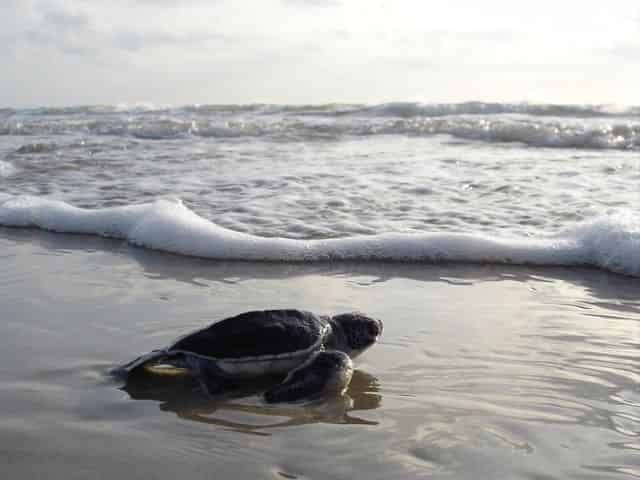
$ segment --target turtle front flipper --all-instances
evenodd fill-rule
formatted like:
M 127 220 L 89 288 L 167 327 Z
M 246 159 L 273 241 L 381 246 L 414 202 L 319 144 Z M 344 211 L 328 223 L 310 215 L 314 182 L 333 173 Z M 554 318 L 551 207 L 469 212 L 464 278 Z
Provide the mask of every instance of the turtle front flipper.
M 311 400 L 330 395 L 340 395 L 344 393 L 351 379 L 353 372 L 352 362 L 348 355 L 340 351 L 330 350 L 317 353 L 290 373 L 280 384 L 264 393 L 264 400 L 269 403 L 296 402 L 306 400 Z
M 216 398 L 233 391 L 237 389 L 239 385 L 234 379 L 230 378 L 217 366 L 215 362 L 210 361 L 194 356 L 186 356 L 186 362 L 190 369 L 196 373 L 202 392 L 212 398 Z

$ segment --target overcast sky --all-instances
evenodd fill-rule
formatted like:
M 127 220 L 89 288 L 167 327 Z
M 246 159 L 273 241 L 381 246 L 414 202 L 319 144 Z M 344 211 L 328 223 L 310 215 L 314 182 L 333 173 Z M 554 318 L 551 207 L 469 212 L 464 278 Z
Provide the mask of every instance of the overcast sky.
M 298 103 L 414 101 L 441 102 L 475 100 L 640 105 L 640 0 L 541 0 L 531 1 L 481 0 L 398 0 L 392 1 L 358 0 L 0 0 L 0 106 L 107 104 L 149 102 L 154 104 L 229 103 Z

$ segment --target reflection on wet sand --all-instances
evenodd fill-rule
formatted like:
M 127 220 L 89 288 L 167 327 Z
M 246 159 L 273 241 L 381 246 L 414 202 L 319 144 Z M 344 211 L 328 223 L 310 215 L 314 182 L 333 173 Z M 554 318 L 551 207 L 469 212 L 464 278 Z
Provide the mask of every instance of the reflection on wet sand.
M 175 478 L 253 478 L 534 479 L 568 478 L 598 480 L 638 476 L 638 449 L 640 280 L 588 269 L 538 268 L 483 265 L 431 265 L 329 263 L 302 265 L 212 261 L 180 257 L 139 249 L 114 240 L 0 228 L 3 264 L 0 294 L 4 322 L 0 329 L 0 385 L 3 413 L 0 423 L 3 478 Z M 187 376 L 134 378 L 120 392 L 112 377 L 102 376 L 115 363 L 173 340 L 177 335 L 243 310 L 295 306 L 323 313 L 362 309 L 385 320 L 385 337 L 357 365 L 377 378 L 357 370 L 346 397 L 312 405 L 264 405 L 260 400 L 261 386 L 256 383 L 228 398 L 213 400 L 200 395 L 196 379 Z
M 640 279 L 607 272 L 587 267 L 548 267 L 489 264 L 356 262 L 283 263 L 230 261 L 222 261 L 177 255 L 137 247 L 119 240 L 89 235 L 54 233 L 26 228 L 9 228 L 0 226 L 0 239 L 22 245 L 26 242 L 43 247 L 48 255 L 67 255 L 80 252 L 89 255 L 96 252 L 111 254 L 108 261 L 112 264 L 117 257 L 120 264 L 130 268 L 131 259 L 135 261 L 146 278 L 160 282 L 170 280 L 201 289 L 210 289 L 214 285 L 233 285 L 255 280 L 279 280 L 312 276 L 321 276 L 334 278 L 349 277 L 352 283 L 361 287 L 384 283 L 396 279 L 414 280 L 423 283 L 441 283 L 458 286 L 507 281 L 527 284 L 534 290 L 560 282 L 579 289 L 582 304 L 588 308 L 594 307 L 612 312 L 617 318 L 623 315 L 640 313 L 640 304 L 637 293 L 640 283 Z
M 292 404 L 266 405 L 260 401 L 258 395 L 274 382 L 273 378 L 260 379 L 242 387 L 223 397 L 211 398 L 203 394 L 196 379 L 192 376 L 175 372 L 171 374 L 162 374 L 142 372 L 128 378 L 122 389 L 134 400 L 152 400 L 160 402 L 160 410 L 173 412 L 180 418 L 207 424 L 215 425 L 239 432 L 261 435 L 270 435 L 263 431 L 271 428 L 295 426 L 318 423 L 361 425 L 377 425 L 378 423 L 353 415 L 352 412 L 376 409 L 382 404 L 377 378 L 356 369 L 346 394 L 342 396 L 308 404 Z
M 353 278 L 354 283 L 360 286 L 372 285 L 400 278 L 430 283 L 444 283 L 456 286 L 467 286 L 479 283 L 509 281 L 541 286 L 560 281 L 583 290 L 587 294 L 583 302 L 588 306 L 596 306 L 617 313 L 621 312 L 637 314 L 640 310 L 637 292 L 640 285 L 640 279 L 601 271 L 593 268 L 517 266 L 509 265 L 443 263 L 439 264 L 417 263 L 360 262 L 277 263 L 263 262 L 219 261 L 194 257 L 188 257 L 136 247 L 118 240 L 88 235 L 54 233 L 32 229 L 0 227 L 0 238 L 21 245 L 27 242 L 42 246 L 49 255 L 66 255 L 79 252 L 90 254 L 94 252 L 108 253 L 114 255 L 109 261 L 119 258 L 127 267 L 132 259 L 138 264 L 146 278 L 159 281 L 172 280 L 195 287 L 208 289 L 214 284 L 238 284 L 250 280 L 279 280 L 312 275 L 338 278 L 346 276 Z

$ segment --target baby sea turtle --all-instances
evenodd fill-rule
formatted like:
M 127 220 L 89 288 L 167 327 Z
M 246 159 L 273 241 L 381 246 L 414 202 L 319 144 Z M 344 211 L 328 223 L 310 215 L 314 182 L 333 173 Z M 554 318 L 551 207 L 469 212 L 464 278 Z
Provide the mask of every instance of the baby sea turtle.
M 374 344 L 382 332 L 383 326 L 382 322 L 359 313 L 348 313 L 332 316 L 319 316 L 306 311 L 288 309 L 282 310 L 250 311 L 220 321 L 182 337 L 165 349 L 155 350 L 113 370 L 114 375 L 125 377 L 138 368 L 156 364 L 165 364 L 188 369 L 196 375 L 205 391 L 212 396 L 234 388 L 239 380 L 269 375 L 286 375 L 283 381 L 265 393 L 263 398 L 269 403 L 292 402 L 311 399 L 328 394 L 345 392 L 353 372 L 352 359 Z

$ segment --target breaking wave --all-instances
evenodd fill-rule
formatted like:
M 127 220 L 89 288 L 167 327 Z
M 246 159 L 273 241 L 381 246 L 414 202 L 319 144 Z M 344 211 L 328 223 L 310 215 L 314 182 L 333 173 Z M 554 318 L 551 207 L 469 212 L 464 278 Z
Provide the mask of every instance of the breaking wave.
M 530 118 L 520 119 L 497 117 L 432 117 L 367 119 L 362 117 L 332 121 L 300 118 L 197 119 L 160 116 L 156 117 L 137 116 L 133 118 L 117 117 L 105 119 L 90 118 L 85 120 L 49 121 L 8 120 L 0 123 L 0 135 L 63 135 L 72 133 L 127 137 L 145 140 L 173 140 L 193 137 L 216 138 L 249 137 L 293 141 L 336 140 L 349 136 L 357 137 L 383 135 L 427 136 L 440 135 L 471 141 L 502 143 L 518 143 L 533 147 L 551 148 L 640 150 L 640 122 L 622 121 L 598 123 L 590 122 L 539 121 Z
M 569 105 L 547 104 L 474 102 L 429 104 L 410 102 L 393 102 L 369 107 L 365 109 L 370 114 L 382 116 L 415 117 L 434 117 L 458 115 L 499 115 L 512 114 L 538 116 L 588 118 L 595 117 L 631 117 L 640 116 L 640 107 L 619 108 L 603 105 Z
M 552 266 L 589 266 L 632 276 L 640 276 L 640 219 L 628 211 L 580 224 L 559 234 L 538 238 L 502 238 L 471 233 L 435 233 L 413 234 L 390 233 L 332 239 L 303 240 L 261 237 L 225 229 L 191 211 L 179 200 L 160 200 L 150 203 L 99 209 L 82 209 L 63 202 L 36 197 L 0 194 L 0 225 L 11 227 L 32 227 L 58 232 L 98 235 L 123 239 L 135 245 L 177 254 L 223 260 L 239 260 L 285 262 L 340 261 L 344 260 L 412 262 L 461 262 Z
M 574 105 L 467 101 L 469 102 L 450 103 L 393 102 L 373 105 L 340 103 L 297 105 L 267 104 L 197 104 L 173 107 L 168 105 L 158 106 L 148 102 L 129 104 L 69 106 L 65 107 L 43 107 L 18 110 L 5 108 L 0 110 L 0 115 L 23 114 L 31 116 L 100 115 L 108 115 L 120 113 L 141 114 L 174 113 L 193 113 L 202 115 L 257 114 L 267 115 L 280 114 L 330 116 L 357 115 L 411 117 L 435 117 L 455 115 L 498 115 L 511 114 L 541 116 L 586 118 L 595 117 L 640 117 L 640 107 L 619 107 L 608 105 Z

